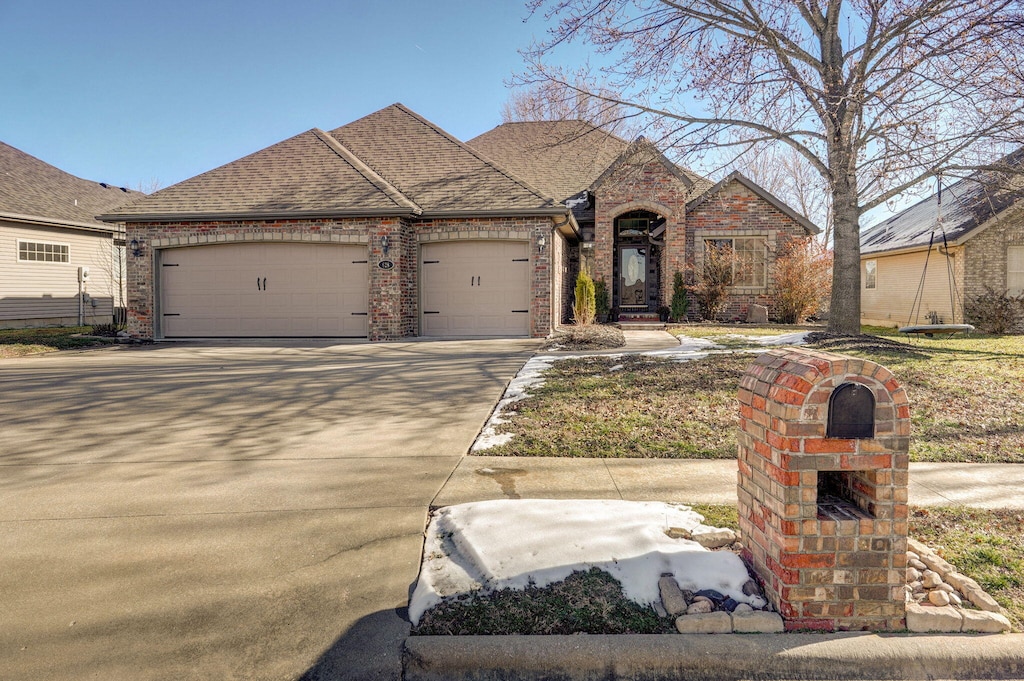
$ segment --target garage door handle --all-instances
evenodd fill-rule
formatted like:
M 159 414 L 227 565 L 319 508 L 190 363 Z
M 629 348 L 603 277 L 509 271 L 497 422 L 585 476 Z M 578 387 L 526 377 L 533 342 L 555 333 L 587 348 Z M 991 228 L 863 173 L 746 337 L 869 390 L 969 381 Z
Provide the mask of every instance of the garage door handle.
M 368 312 L 352 312 L 351 315 L 356 316 L 368 316 Z
M 515 313 L 527 313 L 530 311 L 528 310 L 513 310 L 510 312 Z
M 514 258 L 513 257 L 512 262 L 527 262 L 530 260 L 527 258 Z
M 262 286 L 260 277 L 257 277 L 257 284 L 258 290 L 262 290 L 265 291 L 266 289 L 266 277 L 262 277 Z
M 425 314 L 440 314 L 440 311 L 426 311 L 426 310 L 422 313 Z

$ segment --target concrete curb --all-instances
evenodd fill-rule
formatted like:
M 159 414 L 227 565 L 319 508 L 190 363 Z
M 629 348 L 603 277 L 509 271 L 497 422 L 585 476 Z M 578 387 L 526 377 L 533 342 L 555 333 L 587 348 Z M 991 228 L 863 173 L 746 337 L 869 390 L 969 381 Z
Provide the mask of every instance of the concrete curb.
M 679 680 L 828 679 L 1024 679 L 1024 634 L 966 635 L 922 635 L 857 633 L 833 634 L 661 635 L 497 636 L 416 636 L 407 638 L 403 654 L 404 681 L 541 681 Z

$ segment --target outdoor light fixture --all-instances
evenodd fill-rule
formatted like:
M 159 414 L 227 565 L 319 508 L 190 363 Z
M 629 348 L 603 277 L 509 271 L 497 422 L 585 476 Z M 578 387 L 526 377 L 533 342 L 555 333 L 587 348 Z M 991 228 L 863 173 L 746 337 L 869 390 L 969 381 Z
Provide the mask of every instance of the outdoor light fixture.
M 381 243 L 382 251 L 385 256 L 389 253 L 390 240 L 388 236 L 385 235 L 381 237 Z
M 142 244 L 137 239 L 133 238 L 129 243 L 129 247 L 131 250 L 133 256 L 137 257 L 141 255 L 142 248 Z
M 538 243 L 537 241 L 539 251 L 543 252 L 544 249 L 546 244 L 546 240 L 544 236 L 543 235 L 538 238 Z

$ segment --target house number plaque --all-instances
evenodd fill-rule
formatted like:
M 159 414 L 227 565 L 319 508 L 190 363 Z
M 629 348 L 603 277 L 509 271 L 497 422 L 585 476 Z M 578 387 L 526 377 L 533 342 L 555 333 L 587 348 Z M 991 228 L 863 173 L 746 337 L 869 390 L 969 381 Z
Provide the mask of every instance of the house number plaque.
M 394 262 L 390 260 L 382 260 L 378 262 L 378 267 L 383 270 L 390 270 L 394 268 Z

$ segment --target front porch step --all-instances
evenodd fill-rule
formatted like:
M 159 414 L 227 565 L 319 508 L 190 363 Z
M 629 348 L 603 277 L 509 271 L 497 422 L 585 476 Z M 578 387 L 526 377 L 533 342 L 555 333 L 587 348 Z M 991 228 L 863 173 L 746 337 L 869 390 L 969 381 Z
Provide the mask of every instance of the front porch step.
M 663 330 L 667 328 L 667 324 L 657 321 L 648 322 L 644 321 L 621 321 L 614 324 L 614 325 L 621 330 Z

